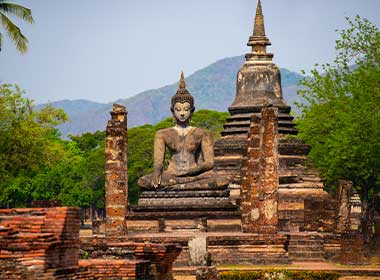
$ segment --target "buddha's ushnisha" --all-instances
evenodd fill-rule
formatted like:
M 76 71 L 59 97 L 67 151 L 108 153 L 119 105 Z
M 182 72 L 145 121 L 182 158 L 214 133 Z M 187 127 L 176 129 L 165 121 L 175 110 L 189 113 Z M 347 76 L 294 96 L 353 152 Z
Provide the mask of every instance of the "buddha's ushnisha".
M 179 88 L 171 100 L 171 110 L 176 123 L 174 127 L 163 129 L 158 131 L 155 136 L 154 145 L 154 169 L 152 174 L 142 177 L 138 181 L 138 185 L 143 188 L 148 189 L 156 189 L 162 187 L 168 187 L 180 184 L 189 184 L 195 181 L 199 183 L 203 182 L 208 184 L 210 181 L 208 171 L 212 169 L 214 165 L 213 143 L 212 136 L 208 131 L 198 128 L 190 126 L 190 120 L 195 109 L 193 97 L 186 88 L 183 72 L 182 71 L 179 83 Z M 163 170 L 165 154 L 166 149 L 170 154 L 170 158 L 167 170 Z M 213 185 L 218 185 L 218 183 L 213 182 Z

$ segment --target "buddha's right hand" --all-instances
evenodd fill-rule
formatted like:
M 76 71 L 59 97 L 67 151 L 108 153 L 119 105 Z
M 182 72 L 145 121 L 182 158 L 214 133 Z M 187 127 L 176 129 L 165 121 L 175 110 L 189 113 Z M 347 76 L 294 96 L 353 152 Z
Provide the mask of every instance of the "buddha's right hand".
M 152 175 L 152 180 L 151 185 L 156 189 L 160 186 L 161 182 L 161 174 L 159 173 L 154 172 Z

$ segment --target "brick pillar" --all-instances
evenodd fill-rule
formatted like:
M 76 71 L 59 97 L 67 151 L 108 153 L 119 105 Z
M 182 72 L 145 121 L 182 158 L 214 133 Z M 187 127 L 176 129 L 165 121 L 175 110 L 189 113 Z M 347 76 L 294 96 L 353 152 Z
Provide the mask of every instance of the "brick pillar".
M 350 231 L 350 219 L 351 205 L 350 201 L 352 189 L 352 183 L 351 181 L 343 180 L 339 180 L 339 183 L 337 199 L 337 213 L 336 218 L 337 216 L 336 225 L 336 232 L 340 233 L 344 233 L 345 232 Z
M 112 118 L 108 122 L 106 130 L 106 146 L 105 150 L 106 162 L 105 170 L 106 178 L 105 184 L 106 194 L 106 230 L 105 228 L 106 237 L 114 237 L 123 236 L 127 234 L 126 216 L 128 207 L 128 185 L 127 162 L 127 148 L 128 144 L 127 139 L 127 112 L 125 107 L 117 104 L 114 104 L 112 112 L 110 112 Z
M 247 152 L 247 160 L 243 162 L 242 173 L 241 200 L 242 222 L 242 232 L 256 232 L 257 230 L 254 223 L 259 219 L 260 213 L 258 208 L 255 204 L 259 199 L 259 193 L 260 185 L 259 181 L 261 178 L 259 173 L 260 167 L 260 118 L 254 115 L 251 116 L 250 128 L 248 133 Z
M 278 225 L 278 191 L 279 179 L 278 170 L 279 166 L 278 151 L 278 112 L 276 108 L 270 107 L 264 107 L 261 113 L 262 117 L 261 121 L 257 116 L 252 116 L 251 121 L 250 130 L 248 136 L 248 149 L 247 154 L 248 158 L 244 165 L 242 172 L 242 200 L 241 204 L 242 214 L 242 228 L 243 232 L 260 233 L 276 233 Z

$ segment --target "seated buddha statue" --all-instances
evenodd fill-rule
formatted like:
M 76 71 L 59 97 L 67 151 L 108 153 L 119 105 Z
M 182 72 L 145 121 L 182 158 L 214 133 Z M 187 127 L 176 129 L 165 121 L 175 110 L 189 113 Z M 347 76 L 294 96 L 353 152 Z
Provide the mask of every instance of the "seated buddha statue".
M 154 145 L 154 160 L 153 173 L 143 177 L 138 180 L 138 184 L 142 189 L 149 190 L 155 190 L 159 189 L 170 190 L 193 189 L 216 188 L 227 185 L 228 181 L 223 178 L 212 176 L 212 170 L 214 163 L 213 142 L 211 133 L 200 128 L 190 126 L 192 115 L 195 109 L 193 96 L 186 89 L 184 77 L 182 71 L 178 90 L 171 100 L 171 111 L 176 124 L 172 127 L 160 130 L 155 134 Z M 163 171 L 165 155 L 165 151 L 169 151 L 170 157 L 167 169 Z

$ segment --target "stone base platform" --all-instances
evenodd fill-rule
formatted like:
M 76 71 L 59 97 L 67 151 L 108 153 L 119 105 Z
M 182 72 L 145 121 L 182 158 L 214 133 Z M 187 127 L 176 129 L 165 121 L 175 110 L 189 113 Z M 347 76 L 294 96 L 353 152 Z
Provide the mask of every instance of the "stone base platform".
M 176 232 L 174 233 L 128 234 L 128 240 L 134 242 L 165 243 L 172 243 L 179 244 L 182 248 L 182 252 L 174 262 L 174 266 L 188 266 L 191 258 L 191 250 L 197 250 L 197 248 L 189 249 L 190 242 L 194 239 L 205 239 L 207 246 L 207 252 L 209 256 L 210 265 L 245 264 L 285 264 L 290 263 L 286 249 L 289 237 L 283 234 L 248 234 L 236 232 L 209 232 L 205 233 L 199 232 Z
M 238 205 L 231 202 L 230 193 L 225 184 L 225 186 L 196 189 L 161 190 L 153 191 L 144 191 L 140 193 L 138 205 L 131 206 L 126 218 L 128 222 L 128 232 L 156 232 L 189 231 L 241 231 L 240 221 L 241 213 Z
M 229 265 L 282 264 L 291 263 L 299 261 L 308 262 L 321 262 L 326 261 L 339 263 L 341 260 L 342 252 L 346 257 L 348 252 L 353 255 L 358 254 L 358 248 L 355 244 L 347 245 L 351 239 L 343 238 L 340 234 L 332 233 L 310 232 L 280 232 L 276 234 L 258 234 L 244 233 L 237 231 L 214 231 L 204 232 L 192 230 L 169 230 L 165 232 L 155 232 L 142 222 L 138 221 L 128 221 L 128 226 L 142 227 L 140 232 L 131 230 L 125 238 L 128 242 L 137 243 L 159 244 L 163 243 L 168 244 L 177 244 L 182 248 L 182 252 L 175 261 L 174 265 L 178 267 L 192 265 L 191 261 L 191 244 L 200 243 L 206 244 L 202 250 L 195 251 L 207 251 L 209 260 L 208 265 Z M 91 239 L 96 243 L 103 238 L 100 234 L 96 236 L 84 236 L 80 239 L 87 240 Z M 170 221 L 168 226 L 173 227 L 178 226 L 175 221 Z M 211 226 L 215 227 L 215 220 L 210 220 Z M 346 242 L 344 248 L 342 242 Z M 218 219 L 217 223 L 223 222 Z M 230 221 L 224 220 L 225 224 Z M 196 238 L 197 242 L 193 242 Z

